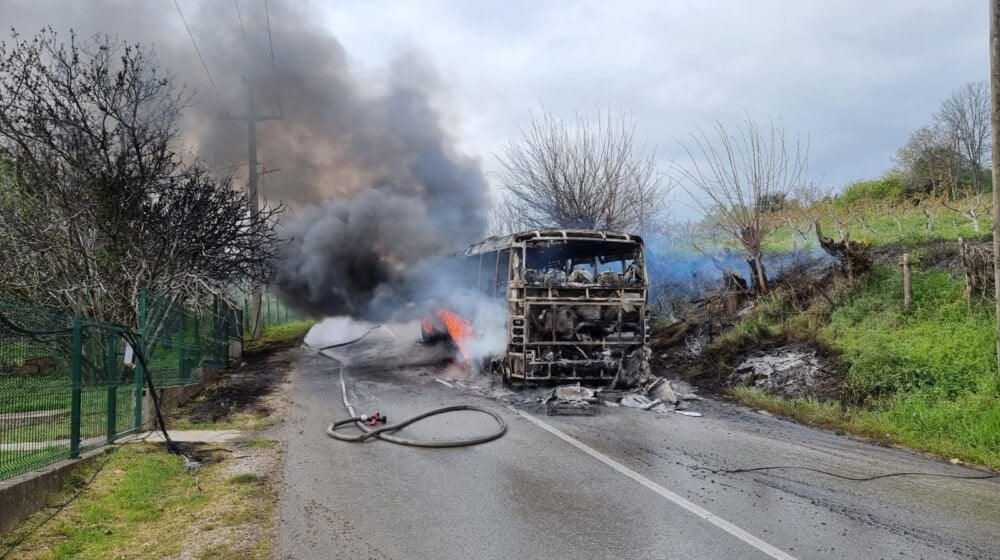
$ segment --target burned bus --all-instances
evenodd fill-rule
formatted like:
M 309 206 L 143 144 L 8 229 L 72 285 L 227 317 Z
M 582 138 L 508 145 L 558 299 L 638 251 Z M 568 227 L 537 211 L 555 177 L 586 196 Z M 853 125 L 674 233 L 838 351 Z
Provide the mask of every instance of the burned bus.
M 506 353 L 488 358 L 488 367 L 508 382 L 601 381 L 620 386 L 630 385 L 645 377 L 648 366 L 647 286 L 643 241 L 639 236 L 605 231 L 546 229 L 489 238 L 456 254 L 458 282 L 497 302 L 496 310 L 505 310 Z

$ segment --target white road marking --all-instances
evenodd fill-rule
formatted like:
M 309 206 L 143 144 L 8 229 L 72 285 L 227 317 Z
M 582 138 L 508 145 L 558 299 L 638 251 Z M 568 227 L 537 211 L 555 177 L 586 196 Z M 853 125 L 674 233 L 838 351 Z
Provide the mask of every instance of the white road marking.
M 528 413 L 510 407 L 514 412 L 543 429 L 609 466 L 661 496 L 732 535 L 777 560 L 796 560 L 796 558 L 742 529 L 737 526 L 661 486 L 631 469 Z

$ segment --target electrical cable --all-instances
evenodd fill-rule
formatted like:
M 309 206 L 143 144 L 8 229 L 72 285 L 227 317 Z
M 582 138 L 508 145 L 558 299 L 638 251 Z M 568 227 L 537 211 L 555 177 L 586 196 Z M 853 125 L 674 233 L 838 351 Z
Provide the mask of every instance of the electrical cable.
M 175 6 L 181 18 L 185 28 L 194 46 L 195 51 L 201 62 L 212 87 L 215 92 L 220 103 L 222 103 L 222 98 L 210 73 L 206 63 L 199 49 L 191 31 L 179 5 L 178 1 L 174 0 Z
M 401 422 L 369 430 L 364 423 L 370 417 L 357 415 L 347 398 L 346 385 L 344 379 L 344 367 L 341 365 L 340 376 L 343 403 L 352 417 L 336 421 L 327 428 L 327 434 L 335 439 L 350 442 L 362 442 L 378 439 L 402 445 L 427 448 L 450 448 L 477 445 L 497 439 L 506 433 L 506 424 L 502 417 L 494 411 L 474 405 L 456 405 L 439 408 L 409 418 Z M 433 416 L 458 411 L 468 411 L 482 413 L 490 416 L 498 423 L 498 430 L 486 435 L 444 440 L 420 440 L 393 435 L 392 433 L 416 422 Z M 355 423 L 362 433 L 355 435 L 348 435 L 337 432 L 338 427 Z M 375 418 L 385 422 L 385 418 L 376 413 Z
M 242 34 L 244 41 L 244 43 L 248 43 L 248 41 L 241 12 L 239 5 L 239 0 L 234 0 L 234 3 L 238 17 Z
M 811 467 L 797 466 L 765 466 L 761 467 L 734 469 L 713 469 L 705 467 L 691 467 L 697 470 L 702 470 L 717 474 L 734 474 L 772 470 L 802 470 L 821 474 L 850 481 L 864 482 L 893 477 L 908 476 L 916 476 L 974 480 L 980 480 L 991 479 L 1000 477 L 1000 473 L 995 473 L 984 475 L 961 475 L 941 473 L 917 472 L 896 472 L 863 477 L 844 475 Z
M 179 446 L 170 437 L 162 413 L 161 404 L 155 387 L 152 380 L 152 376 L 145 355 L 137 338 L 128 328 L 120 325 L 115 325 L 121 327 L 120 333 L 132 347 L 138 360 L 142 366 L 145 373 L 144 380 L 149 390 L 149 394 L 156 414 L 157 422 L 164 437 L 164 441 L 168 451 L 181 457 L 188 463 L 192 461 L 182 453 Z
M 0 311 L 0 323 L 16 333 L 26 336 L 48 336 L 72 334 L 73 330 L 71 328 L 43 331 L 37 331 L 24 328 L 17 325 L 11 321 Z
M 268 4 L 267 0 L 264 0 L 264 4 L 268 36 L 270 53 L 272 65 L 272 72 L 276 77 L 276 65 L 273 46 L 273 42 L 270 23 Z
M 278 83 L 277 78 L 276 63 L 273 46 L 273 42 L 269 14 L 268 1 L 264 0 L 264 5 L 268 38 L 272 67 L 272 81 L 275 88 L 275 94 L 277 98 L 278 112 L 282 112 L 280 95 L 279 95 L 277 90 Z

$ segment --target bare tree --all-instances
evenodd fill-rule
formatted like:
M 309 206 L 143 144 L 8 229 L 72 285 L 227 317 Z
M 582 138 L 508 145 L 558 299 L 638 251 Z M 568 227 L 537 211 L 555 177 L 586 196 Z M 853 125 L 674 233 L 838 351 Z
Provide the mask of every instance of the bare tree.
M 976 235 L 981 234 L 980 219 L 990 215 L 992 213 L 991 198 L 984 195 L 984 193 L 977 191 L 974 195 L 958 201 L 950 202 L 942 199 L 940 202 L 942 206 L 969 219 L 973 226 L 973 230 Z
M 0 289 L 8 294 L 103 319 L 133 324 L 140 288 L 147 287 L 174 298 L 192 301 L 206 294 L 227 292 L 233 284 L 269 277 L 277 240 L 274 231 L 277 208 L 264 211 L 260 220 L 249 219 L 246 194 L 233 189 L 229 178 L 216 178 L 199 163 L 185 163 L 175 149 L 179 134 L 177 124 L 190 95 L 161 73 L 150 52 L 140 46 L 119 43 L 106 36 L 81 45 L 72 34 L 68 44 L 61 43 L 54 32 L 49 29 L 27 41 L 14 34 L 12 43 L 0 46 L 0 248 Z
M 501 199 L 494 204 L 488 217 L 487 228 L 487 234 L 490 236 L 499 236 L 513 234 L 533 227 L 526 223 L 517 205 L 506 196 L 502 196 Z
M 906 143 L 897 151 L 895 162 L 902 172 L 907 191 L 912 195 L 929 194 L 940 196 L 950 196 L 953 200 L 958 198 L 959 179 L 965 162 L 959 151 L 958 137 L 954 132 L 940 123 L 936 124 L 919 128 L 911 134 Z
M 990 159 L 990 125 L 991 113 L 989 87 L 985 80 L 981 80 L 967 83 L 950 95 L 942 104 L 940 111 L 935 117 L 954 139 L 959 152 L 971 168 L 976 192 L 982 192 L 984 188 L 982 182 L 982 171 Z
M 566 122 L 545 111 L 539 118 L 533 115 L 529 126 L 521 131 L 521 137 L 505 146 L 497 158 L 501 168 L 497 175 L 505 196 L 500 212 L 507 213 L 504 221 L 519 229 L 546 227 L 643 231 L 662 214 L 667 189 L 656 167 L 654 154 L 643 153 L 643 147 L 635 142 L 635 122 L 622 111 L 616 116 L 599 112 L 594 123 L 577 114 L 574 122 Z
M 762 260 L 762 242 L 769 229 L 776 226 L 778 215 L 770 212 L 764 203 L 778 195 L 786 195 L 803 182 L 807 165 L 808 145 L 803 145 L 797 134 L 789 139 L 782 125 L 771 120 L 763 131 L 754 120 L 747 116 L 732 134 L 718 121 L 711 135 L 701 129 L 691 135 L 691 142 L 682 146 L 690 158 L 688 165 L 675 165 L 684 186 L 705 212 L 722 228 L 743 246 L 756 291 L 767 292 L 767 281 Z

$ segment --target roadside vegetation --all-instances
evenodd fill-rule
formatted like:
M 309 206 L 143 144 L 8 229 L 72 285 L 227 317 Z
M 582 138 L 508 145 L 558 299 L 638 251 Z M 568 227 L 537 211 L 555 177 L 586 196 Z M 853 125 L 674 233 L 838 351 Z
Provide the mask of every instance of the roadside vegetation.
M 260 338 L 248 341 L 244 348 L 244 354 L 248 356 L 255 356 L 282 349 L 293 347 L 301 343 L 307 333 L 315 323 L 313 319 L 308 319 L 275 326 L 267 327 Z
M 202 463 L 194 469 L 184 468 L 183 459 L 151 444 L 131 444 L 119 448 L 86 464 L 77 471 L 47 509 L 40 511 L 12 531 L 0 537 L 0 556 L 28 559 L 179 558 L 246 559 L 269 559 L 275 536 L 274 509 L 277 503 L 276 486 L 268 473 L 241 472 L 231 453 L 209 448 L 186 450 Z M 250 446 L 236 447 L 239 456 L 262 450 L 275 456 L 281 451 L 273 446 Z
M 749 266 L 724 272 L 721 290 L 706 293 L 701 317 L 659 326 L 656 350 L 696 356 L 681 367 L 689 376 L 751 406 L 814 425 L 840 430 L 1000 469 L 1000 375 L 997 370 L 990 239 L 992 231 L 988 107 L 985 83 L 975 82 L 962 87 L 944 102 L 930 124 L 917 129 L 899 150 L 892 169 L 880 177 L 848 183 L 838 194 L 809 185 L 776 185 L 750 179 L 738 186 L 710 184 L 705 218 L 686 232 L 687 242 L 711 257 L 708 247 L 748 250 Z M 746 358 L 787 351 L 807 347 L 816 357 L 824 381 L 807 390 L 785 389 L 731 375 Z M 784 254 L 794 270 L 768 271 L 769 283 L 764 287 L 754 254 L 744 238 L 749 231 L 764 255 Z M 820 245 L 837 260 L 836 272 L 795 267 L 822 253 Z M 912 305 L 904 306 L 902 257 L 906 252 L 912 267 Z M 783 154 L 781 147 L 759 142 L 736 147 L 769 161 L 768 150 Z M 707 337 L 695 327 L 699 321 L 709 325 Z M 845 252 L 859 258 L 852 270 Z M 740 266 L 715 258 L 717 267 Z M 734 230 L 730 216 L 745 217 Z M 793 158 L 789 172 L 794 174 L 798 160 Z M 732 281 L 731 272 L 749 280 Z M 699 335 L 704 343 L 690 344 Z
M 810 328 L 809 311 L 795 312 L 777 293 L 755 308 L 751 315 L 708 347 L 705 354 L 715 363 L 734 359 L 747 344 L 756 347 L 807 339 L 828 348 L 838 360 L 843 377 L 837 390 L 825 396 L 785 397 L 754 387 L 731 387 L 727 393 L 750 406 L 818 426 L 848 432 L 1000 469 L 1000 379 L 996 370 L 993 308 L 981 302 L 970 304 L 964 300 L 963 283 L 944 271 L 921 271 L 913 274 L 913 307 L 906 313 L 901 305 L 901 273 L 886 266 L 877 266 L 867 284 L 844 296 L 817 328 Z

